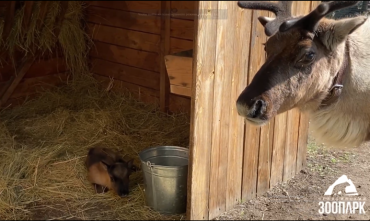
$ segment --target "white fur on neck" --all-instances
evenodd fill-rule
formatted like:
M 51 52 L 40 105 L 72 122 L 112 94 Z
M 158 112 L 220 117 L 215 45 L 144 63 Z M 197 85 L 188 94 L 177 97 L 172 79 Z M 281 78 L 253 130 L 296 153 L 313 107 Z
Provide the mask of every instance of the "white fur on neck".
M 352 147 L 356 147 L 360 145 L 364 142 L 367 136 L 367 132 L 369 128 L 369 122 L 363 119 L 367 118 L 358 116 L 357 118 L 336 111 L 331 108 L 328 108 L 332 110 L 321 110 L 310 113 L 311 117 L 310 118 L 310 130 L 312 130 L 312 134 L 318 142 L 324 143 L 325 146 L 339 148 Z

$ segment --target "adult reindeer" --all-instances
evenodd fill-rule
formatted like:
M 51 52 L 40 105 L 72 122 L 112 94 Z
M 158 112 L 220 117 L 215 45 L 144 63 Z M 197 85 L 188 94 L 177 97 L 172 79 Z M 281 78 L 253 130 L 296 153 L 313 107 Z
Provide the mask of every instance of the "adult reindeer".
M 311 125 L 315 138 L 329 146 L 344 147 L 357 146 L 370 139 L 370 23 L 365 16 L 360 16 L 338 20 L 323 18 L 328 14 L 336 10 L 355 5 L 359 2 L 341 1 L 321 3 L 317 8 L 307 15 L 295 18 L 291 17 L 291 1 L 282 1 L 278 3 L 250 1 L 239 1 L 238 6 L 242 8 L 273 11 L 277 18 L 261 17 L 257 18 L 265 29 L 265 34 L 270 37 L 264 46 L 267 56 L 266 61 L 255 75 L 252 81 L 239 96 L 236 103 L 239 115 L 245 117 L 247 121 L 255 125 L 263 125 L 276 115 L 297 107 L 302 111 L 306 111 L 310 113 Z

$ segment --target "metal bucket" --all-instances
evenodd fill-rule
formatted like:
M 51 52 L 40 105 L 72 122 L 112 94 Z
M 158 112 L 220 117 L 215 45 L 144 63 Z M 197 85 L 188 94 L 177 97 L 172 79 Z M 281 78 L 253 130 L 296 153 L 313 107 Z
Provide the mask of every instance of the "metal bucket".
M 180 214 L 186 212 L 187 194 L 188 157 L 188 150 L 189 149 L 175 146 L 160 146 L 156 147 L 152 147 L 139 153 L 139 156 L 141 161 L 144 180 L 146 205 L 159 212 L 165 214 Z

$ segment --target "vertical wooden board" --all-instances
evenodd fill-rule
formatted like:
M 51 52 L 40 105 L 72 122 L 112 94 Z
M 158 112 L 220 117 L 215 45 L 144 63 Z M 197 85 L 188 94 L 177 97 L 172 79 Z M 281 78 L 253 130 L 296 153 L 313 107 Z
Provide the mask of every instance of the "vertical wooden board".
M 297 159 L 297 173 L 303 169 L 306 165 L 307 147 L 308 135 L 309 123 L 309 119 L 307 114 L 305 113 L 301 113 L 300 115 L 299 134 L 298 142 Z
M 169 54 L 170 48 L 170 16 L 161 16 L 161 43 L 159 59 L 160 59 L 160 107 L 161 111 L 166 112 L 168 111 L 169 99 L 170 87 L 169 80 L 165 64 L 164 56 L 168 54 Z M 170 8 L 170 1 L 162 1 L 161 4 L 161 10 L 162 14 L 169 14 Z
M 258 171 L 257 182 L 257 195 L 261 195 L 268 191 L 270 187 L 270 180 L 272 160 L 271 155 L 272 157 L 272 152 L 274 144 L 274 130 L 275 118 L 272 118 L 269 123 L 261 127 L 260 143 L 259 154 Z M 273 13 L 268 11 L 266 16 L 272 17 L 276 17 Z M 265 58 L 268 56 L 264 50 L 264 52 Z M 265 43 L 267 40 L 267 36 L 265 35 Z
M 209 184 L 210 162 L 210 156 L 212 143 L 211 140 L 212 136 L 213 100 L 213 92 L 215 59 L 217 24 L 217 19 L 201 18 L 197 20 L 195 30 L 196 28 L 193 69 L 193 82 L 191 122 L 191 128 L 189 165 L 188 188 L 187 219 L 196 220 L 205 220 L 209 218 L 208 209 Z M 209 10 L 210 14 L 218 8 L 218 1 L 199 1 L 198 5 L 197 14 Z
M 241 198 L 243 167 L 244 132 L 245 126 L 243 118 L 238 115 L 235 103 L 240 93 L 245 87 L 247 85 L 248 75 L 248 67 L 250 43 L 251 20 L 252 14 L 252 10 L 244 10 L 240 8 L 233 1 L 232 10 L 232 14 L 228 12 L 229 25 L 234 28 L 234 34 L 233 47 L 229 47 L 227 55 L 233 54 L 235 56 L 228 58 L 228 65 L 232 65 L 232 70 L 228 70 L 232 76 L 231 82 L 230 109 L 229 144 L 227 183 L 226 206 L 226 210 L 230 209 L 235 205 L 240 202 Z
M 258 127 L 246 122 L 245 142 L 244 147 L 244 155 L 243 176 L 242 199 L 245 200 L 252 198 L 256 196 L 257 186 L 257 180 L 258 160 L 260 141 L 259 142 L 261 129 Z M 268 12 L 260 10 L 253 10 L 252 22 L 251 35 L 250 58 L 249 63 L 248 84 L 251 82 L 255 74 L 259 69 L 262 65 L 265 59 L 264 50 L 262 43 L 264 43 L 266 39 L 263 27 L 258 20 L 258 16 L 267 16 Z
M 286 145 L 287 123 L 287 116 L 288 116 L 287 112 L 279 114 L 275 117 L 274 134 L 274 141 L 273 139 L 274 144 L 272 154 L 272 159 L 270 177 L 270 188 L 281 182 L 282 182 L 283 175 L 284 161 L 284 154 Z
M 226 60 L 225 47 L 226 39 L 225 41 L 227 20 L 220 18 L 217 21 L 216 45 L 216 60 L 215 65 L 214 88 L 213 114 L 212 131 L 211 163 L 210 177 L 209 208 L 209 219 L 212 219 L 225 210 L 226 185 L 225 174 L 227 167 L 227 153 L 228 147 L 225 145 L 224 140 L 228 141 L 228 133 L 225 133 L 225 125 L 224 112 L 228 110 L 225 107 L 225 96 L 228 90 L 229 85 L 227 85 L 229 77 L 229 75 L 225 75 L 227 72 L 225 65 Z M 223 1 L 217 1 L 218 5 L 218 11 L 223 10 L 227 7 L 227 2 Z
M 304 113 L 300 113 L 300 121 L 298 130 L 299 132 L 298 137 L 297 158 L 296 173 L 300 172 L 305 166 L 306 164 L 307 144 L 309 123 L 308 114 Z M 299 2 L 297 9 L 297 13 L 304 15 L 315 9 L 318 2 L 316 1 L 308 1 L 304 2 Z
M 296 158 L 298 143 L 298 136 L 299 116 L 299 112 L 297 109 L 293 109 L 289 111 L 288 112 L 287 122 L 286 147 L 284 157 L 284 163 L 283 182 L 287 181 L 292 178 L 295 174 L 296 168 L 296 162 L 297 158 Z M 292 15 L 295 16 L 301 14 L 298 10 L 298 5 L 302 2 L 298 2 L 294 1 L 292 4 Z
M 286 146 L 284 160 L 284 166 L 283 181 L 285 182 L 294 177 L 296 169 L 296 159 L 298 140 L 299 115 L 299 110 L 295 108 L 295 109 L 290 110 L 288 114 L 287 121 Z

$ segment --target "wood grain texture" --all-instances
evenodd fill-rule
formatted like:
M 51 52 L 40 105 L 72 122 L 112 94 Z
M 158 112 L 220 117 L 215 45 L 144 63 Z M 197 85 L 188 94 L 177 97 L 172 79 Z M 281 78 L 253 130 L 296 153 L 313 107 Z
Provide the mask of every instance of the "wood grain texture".
M 158 52 L 160 45 L 160 35 L 147 33 L 125 29 L 96 24 L 92 23 L 88 23 L 88 27 L 87 31 L 90 37 L 91 36 L 93 40 L 115 45 L 144 51 L 153 52 Z
M 242 195 L 242 189 L 244 154 L 245 124 L 244 119 L 237 114 L 235 102 L 237 99 L 240 93 L 244 89 L 248 82 L 248 70 L 250 55 L 250 39 L 252 11 L 239 8 L 234 5 L 235 9 L 237 15 L 234 19 L 234 24 L 235 32 L 234 39 L 235 37 L 233 48 L 229 48 L 234 52 L 229 51 L 229 53 L 235 53 L 231 61 L 233 65 L 232 74 L 230 104 L 229 148 L 228 170 L 233 172 L 228 172 L 227 181 L 226 210 L 228 210 L 240 202 Z
M 139 85 L 156 90 L 159 90 L 159 73 L 151 71 L 140 69 L 133 67 L 112 62 L 104 60 L 97 58 L 91 58 L 91 72 L 102 76 L 111 77 L 117 80 L 125 81 L 125 82 Z
M 175 37 L 180 39 L 193 40 L 194 36 L 194 21 L 188 20 L 179 19 L 175 18 L 171 18 L 171 37 Z
M 213 92 L 215 68 L 215 51 L 214 42 L 216 41 L 217 23 L 217 19 L 199 19 L 196 25 L 196 48 L 194 48 L 193 79 L 192 105 L 190 138 L 189 169 L 189 175 L 188 180 L 190 180 L 188 188 L 187 219 L 198 220 L 206 220 L 209 218 L 208 209 L 210 161 L 212 141 L 213 97 Z M 217 10 L 218 6 L 218 1 L 199 1 L 198 11 L 211 10 Z
M 233 149 L 228 146 L 229 136 L 228 123 L 229 125 L 229 113 L 230 109 L 227 105 L 230 97 L 231 75 L 227 73 L 229 67 L 225 65 L 230 65 L 228 61 L 230 54 L 227 53 L 226 43 L 227 43 L 226 37 L 234 38 L 232 27 L 228 26 L 230 20 L 222 19 L 217 19 L 217 30 L 216 41 L 212 43 L 216 49 L 216 55 L 213 100 L 212 140 L 210 182 L 209 203 L 209 219 L 213 219 L 226 210 L 226 201 L 227 181 L 227 177 L 228 157 L 229 149 Z M 227 9 L 231 2 L 222 1 L 218 1 L 218 9 Z
M 194 44 L 193 40 L 189 40 L 174 38 L 171 37 L 170 40 L 170 54 L 177 53 L 177 52 L 184 51 L 188 50 L 193 49 L 193 44 Z
M 257 193 L 258 165 L 259 159 L 259 154 L 260 140 L 261 128 L 250 124 L 251 123 L 246 122 L 245 142 L 244 149 L 244 155 L 243 178 L 243 189 L 242 196 L 243 200 L 251 199 L 255 197 Z M 250 46 L 250 55 L 248 81 L 249 85 L 255 74 L 259 69 L 262 65 L 265 59 L 265 54 L 262 43 L 264 43 L 266 39 L 263 26 L 261 26 L 258 20 L 258 16 L 267 16 L 269 12 L 258 10 L 253 10 L 252 23 Z
M 192 75 L 192 68 L 193 58 L 189 57 L 184 57 L 173 55 L 169 55 L 165 56 L 165 62 L 170 82 L 171 85 L 186 87 L 191 89 L 193 76 Z
M 99 7 L 95 6 L 91 6 L 87 8 L 87 12 L 86 21 L 97 24 L 101 24 L 109 26 L 123 28 L 131 30 L 139 31 L 148 33 L 159 34 L 161 33 L 160 22 L 160 17 L 158 16 L 149 15 L 132 12 L 123 11 L 106 8 Z
M 190 20 L 194 20 L 195 14 L 196 16 L 195 6 L 195 2 L 191 1 L 171 1 L 171 17 L 174 18 Z
M 162 13 L 161 20 L 161 45 L 159 53 L 160 76 L 160 107 L 161 111 L 166 112 L 168 111 L 169 100 L 170 86 L 168 74 L 166 69 L 165 60 L 165 56 L 169 54 L 170 50 L 170 15 L 169 17 L 170 11 L 170 1 L 161 1 L 161 15 Z
M 94 6 L 111 9 L 129 12 L 135 12 L 152 14 L 156 14 L 160 13 L 161 9 L 161 1 L 87 1 L 87 2 L 90 6 Z
M 90 56 L 121 64 L 143 69 L 151 71 L 159 72 L 159 56 L 157 53 L 153 53 L 142 51 L 140 51 L 124 47 L 109 44 L 101 42 L 95 42 L 90 52 Z

